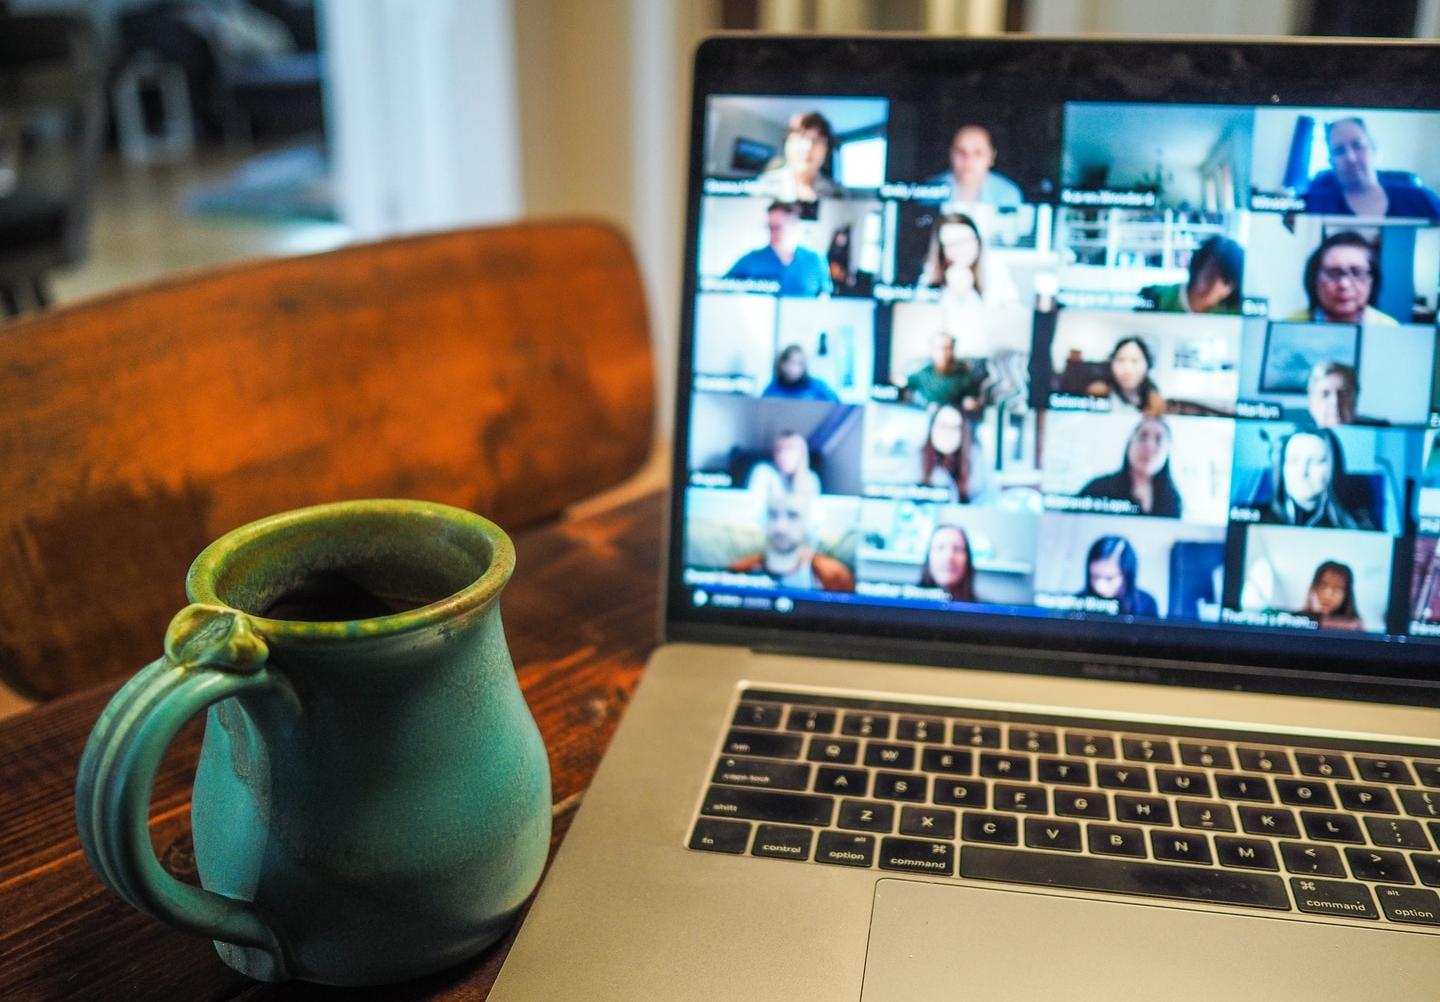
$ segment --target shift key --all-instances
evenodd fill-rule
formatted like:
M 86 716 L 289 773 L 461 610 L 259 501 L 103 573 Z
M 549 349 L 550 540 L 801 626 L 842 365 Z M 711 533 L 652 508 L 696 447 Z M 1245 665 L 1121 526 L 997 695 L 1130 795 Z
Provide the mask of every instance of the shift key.
M 793 793 L 781 793 L 758 789 L 713 786 L 707 791 L 700 813 L 710 816 L 742 818 L 752 820 L 822 826 L 829 825 L 833 814 L 835 801 L 833 797 Z

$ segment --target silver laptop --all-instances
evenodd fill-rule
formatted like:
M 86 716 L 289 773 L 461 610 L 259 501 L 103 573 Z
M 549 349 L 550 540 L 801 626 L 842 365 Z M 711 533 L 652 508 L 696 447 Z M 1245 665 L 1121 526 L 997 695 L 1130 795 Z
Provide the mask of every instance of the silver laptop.
M 1440 477 L 1436 320 L 1440 283 L 1440 49 L 1421 44 L 721 38 L 696 53 L 665 636 L 500 975 L 495 998 L 664 999 L 1417 999 L 1440 997 Z

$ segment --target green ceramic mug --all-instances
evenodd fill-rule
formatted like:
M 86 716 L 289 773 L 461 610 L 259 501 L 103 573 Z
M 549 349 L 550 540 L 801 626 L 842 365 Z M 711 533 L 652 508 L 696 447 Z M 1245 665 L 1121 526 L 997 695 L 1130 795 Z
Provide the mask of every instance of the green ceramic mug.
M 200 553 L 186 579 L 191 604 L 174 618 L 165 636 L 165 654 L 125 684 L 102 714 L 83 753 L 76 788 L 77 826 L 89 863 L 106 883 L 134 906 L 177 927 L 212 938 L 225 963 L 258 980 L 297 978 L 339 985 L 380 984 L 422 975 L 471 956 L 500 937 L 538 881 L 547 855 L 551 818 L 546 750 L 519 688 L 503 634 L 498 599 L 515 566 L 512 543 L 494 523 L 460 509 L 411 500 L 341 502 L 276 515 L 229 532 Z M 194 850 L 203 890 L 176 880 L 156 860 L 147 827 L 154 772 L 168 743 L 190 716 L 209 708 L 192 803 Z

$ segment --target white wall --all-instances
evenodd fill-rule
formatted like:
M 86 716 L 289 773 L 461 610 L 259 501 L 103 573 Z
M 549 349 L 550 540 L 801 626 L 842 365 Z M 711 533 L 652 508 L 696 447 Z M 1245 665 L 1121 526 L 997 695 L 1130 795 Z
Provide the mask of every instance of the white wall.
M 1248 34 L 1280 35 L 1292 32 L 1306 8 L 1302 3 L 1243 0 L 1210 0 L 1202 3 L 1191 0 L 1079 0 L 1038 0 L 1026 5 L 1027 30 L 1047 34 L 1112 34 L 1215 35 Z

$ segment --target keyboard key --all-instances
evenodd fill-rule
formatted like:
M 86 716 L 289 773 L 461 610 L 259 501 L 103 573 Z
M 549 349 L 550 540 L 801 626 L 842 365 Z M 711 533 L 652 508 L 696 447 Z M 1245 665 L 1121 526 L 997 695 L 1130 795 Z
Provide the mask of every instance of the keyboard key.
M 1353 816 L 1337 813 L 1313 811 L 1301 811 L 1301 820 L 1308 838 L 1319 841 L 1344 842 L 1363 844 L 1365 840 L 1361 832 L 1359 823 Z
M 1369 891 L 1363 884 L 1299 877 L 1291 877 L 1290 882 L 1295 894 L 1296 903 L 1301 911 L 1317 914 L 1338 915 L 1357 918 L 1379 919 Z
M 1146 854 L 1144 834 L 1141 829 L 1091 823 L 1087 825 L 1087 842 L 1091 852 L 1102 855 L 1144 858 Z
M 887 740 L 891 735 L 891 717 L 887 714 L 863 713 L 846 713 L 843 720 L 841 730 L 844 735 Z
M 1387 919 L 1395 922 L 1436 926 L 1440 924 L 1440 896 L 1435 891 L 1416 888 L 1380 887 L 1376 889 L 1376 896 Z
M 1025 845 L 1032 848 L 1076 852 L 1082 850 L 1081 829 L 1078 823 L 1046 819 L 1027 818 L 1023 821 Z
M 1410 857 L 1411 862 L 1421 883 L 1434 887 L 1440 887 L 1440 855 L 1412 853 Z
M 1378 846 L 1394 848 L 1429 850 L 1431 846 L 1419 822 L 1407 819 L 1370 817 L 1362 819 L 1372 842 Z
M 1427 823 L 1431 838 L 1438 848 L 1440 846 L 1440 821 L 1432 821 Z
M 1211 801 L 1189 801 L 1181 800 L 1176 803 L 1179 826 L 1186 828 L 1233 832 L 1235 828 L 1232 810 L 1228 804 Z
M 1053 792 L 1055 813 L 1062 816 L 1109 820 L 1110 814 L 1107 795 L 1089 790 L 1076 790 L 1060 789 Z
M 696 822 L 689 844 L 689 848 L 704 851 L 735 854 L 742 854 L 745 850 L 752 825 L 747 822 L 740 822 L 709 818 L 701 818 Z
M 1169 740 L 1162 738 L 1122 738 L 1122 751 L 1125 758 L 1133 762 L 1164 764 L 1174 764 L 1174 754 Z
M 901 809 L 899 829 L 901 834 L 918 836 L 930 838 L 953 839 L 955 835 L 956 815 L 954 811 L 943 808 L 906 806 Z
M 869 774 L 863 769 L 828 767 L 818 768 L 814 787 L 816 792 L 862 797 L 867 795 L 869 779 Z
M 945 722 L 939 719 L 927 718 L 900 717 L 897 724 L 896 737 L 900 740 L 923 742 L 943 742 L 945 733 Z
M 1026 813 L 1048 813 L 1048 799 L 1044 787 L 995 783 L 993 790 L 993 809 Z
M 894 829 L 895 807 L 889 804 L 867 801 L 842 800 L 835 825 L 840 828 L 863 831 L 888 833 Z
M 1155 858 L 1162 861 L 1179 862 L 1207 865 L 1211 863 L 1212 859 L 1206 836 L 1192 832 L 1150 830 L 1150 839 Z
M 1402 789 L 1397 792 L 1407 813 L 1413 816 L 1425 818 L 1440 818 L 1440 793 L 1434 793 L 1423 790 L 1416 790 Z
M 714 771 L 712 782 L 736 785 L 792 790 L 803 790 L 808 789 L 812 767 L 806 764 L 737 757 L 732 756 L 721 759 Z
M 737 726 L 772 729 L 778 728 L 780 721 L 782 708 L 780 704 L 753 702 L 741 702 L 737 708 L 731 723 Z
M 960 782 L 937 776 L 934 782 L 933 797 L 934 803 L 982 809 L 988 806 L 987 787 L 985 783 L 977 781 Z
M 1011 816 L 965 811 L 962 815 L 962 838 L 968 842 L 980 842 L 998 844 L 1015 845 L 1018 841 L 1018 819 Z
M 1115 742 L 1111 736 L 1100 734 L 1078 733 L 1073 731 L 1067 733 L 1065 739 L 1066 754 L 1088 758 L 1108 758 L 1112 759 L 1116 757 Z
M 1155 769 L 1155 779 L 1158 792 L 1186 796 L 1208 797 L 1212 795 L 1209 781 L 1204 773 L 1189 771 L 1162 769 Z
M 815 852 L 815 862 L 864 868 L 869 868 L 873 864 L 875 849 L 875 841 L 874 836 L 833 831 L 821 831 L 818 836 Z
M 1082 761 L 1059 759 L 1042 759 L 1037 762 L 1037 779 L 1042 782 L 1067 785 L 1090 786 L 1091 782 L 1089 764 Z
M 1357 879 L 1369 881 L 1408 884 L 1416 883 L 1406 863 L 1404 854 L 1394 851 L 1375 849 L 1347 847 L 1344 851 L 1353 876 Z
M 836 712 L 832 710 L 818 710 L 795 706 L 791 708 L 787 719 L 786 730 L 793 731 L 828 734 L 835 729 Z
M 1058 754 L 1058 736 L 1053 730 L 1029 728 L 1011 725 L 1008 745 L 1011 750 L 1045 754 Z
M 1022 781 L 1030 780 L 1031 775 L 1030 760 L 1024 756 L 983 753 L 979 757 L 979 775 L 986 777 Z
M 859 743 L 852 739 L 843 739 L 811 737 L 806 757 L 810 761 L 846 765 L 855 763 L 858 757 Z
M 1124 789 L 1148 792 L 1152 789 L 1147 768 L 1130 764 L 1118 764 L 1101 763 L 1096 766 L 1097 786 L 1109 789 Z
M 906 801 L 922 802 L 926 799 L 927 785 L 927 777 L 919 774 L 877 772 L 874 778 L 873 797 Z
M 812 835 L 811 829 L 767 824 L 761 824 L 757 826 L 751 853 L 756 856 L 797 860 L 805 860 L 809 858 Z
M 1132 862 L 1053 853 L 1038 854 L 979 846 L 966 846 L 961 855 L 960 873 L 963 877 L 1046 887 L 1062 887 L 1092 891 L 1265 908 L 1276 910 L 1290 910 L 1289 898 L 1280 877 L 1265 874 L 1206 869 L 1189 866 Z
M 1329 846 L 1292 842 L 1282 842 L 1280 846 L 1282 858 L 1288 871 L 1299 874 L 1308 874 L 1344 878 L 1347 874 L 1337 849 Z
M 928 772 L 938 772 L 961 775 L 970 775 L 973 770 L 973 755 L 970 751 L 928 747 L 922 750 L 922 759 L 921 768 Z
M 1223 866 L 1238 868 L 1277 871 L 1279 866 L 1273 847 L 1266 841 L 1225 836 L 1215 836 L 1215 851 L 1218 863 Z
M 1180 742 L 1179 747 L 1182 764 L 1195 767 L 1223 769 L 1234 769 L 1233 759 L 1228 748 L 1223 745 L 1199 744 Z
M 1420 784 L 1428 787 L 1440 789 L 1440 762 L 1416 761 L 1414 767 Z
M 873 767 L 896 769 L 914 769 L 916 755 L 914 747 L 906 745 L 885 744 L 872 741 L 867 743 L 864 756 L 864 764 Z
M 1274 782 L 1276 792 L 1282 804 L 1303 807 L 1335 808 L 1335 802 L 1327 784 L 1308 780 L 1277 778 Z
M 1356 755 L 1355 760 L 1356 769 L 1361 779 L 1370 782 L 1379 782 L 1397 784 L 1413 784 L 1414 780 L 1408 767 L 1404 762 L 1396 759 L 1369 758 Z
M 1265 808 L 1250 806 L 1240 806 L 1238 810 L 1242 829 L 1249 834 L 1296 838 L 1301 837 L 1293 811 L 1281 808 Z
M 954 847 L 952 843 L 927 841 L 892 836 L 881 839 L 879 865 L 882 869 L 936 874 L 948 876 L 954 874 Z
M 955 721 L 952 728 L 952 745 L 997 749 L 1001 748 L 1000 729 L 997 725 L 992 725 Z
M 1163 825 L 1173 825 L 1169 803 L 1164 799 L 1149 797 L 1140 797 L 1117 794 L 1114 798 L 1115 815 L 1117 820 L 1121 821 Z
M 762 731 L 741 730 L 737 728 L 730 731 L 727 736 L 724 749 L 727 754 L 744 755 L 755 755 L 776 758 L 794 759 L 799 757 L 803 741 L 799 736 Z
M 1263 777 L 1240 774 L 1218 774 L 1214 777 L 1217 794 L 1224 799 L 1271 803 L 1274 799 L 1270 792 L 1268 781 Z
M 1353 774 L 1344 756 L 1336 753 L 1295 752 L 1295 758 L 1301 774 L 1310 777 L 1332 779 L 1352 779 Z
M 1289 775 L 1293 771 L 1290 765 L 1288 755 L 1284 750 L 1247 748 L 1242 747 L 1237 750 L 1240 768 L 1247 771 L 1260 773 Z
M 829 824 L 836 803 L 832 797 L 792 793 L 784 793 L 748 788 L 711 786 L 702 804 L 701 813 L 710 816 L 736 817 L 751 820 L 824 826 Z
M 1338 783 L 1336 787 L 1342 807 L 1352 811 L 1371 813 L 1399 813 L 1394 800 L 1389 790 L 1382 787 L 1366 786 Z

